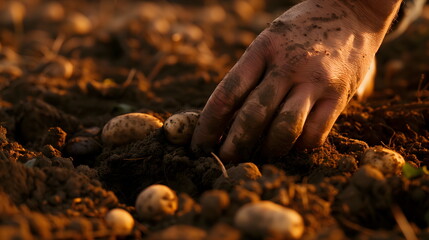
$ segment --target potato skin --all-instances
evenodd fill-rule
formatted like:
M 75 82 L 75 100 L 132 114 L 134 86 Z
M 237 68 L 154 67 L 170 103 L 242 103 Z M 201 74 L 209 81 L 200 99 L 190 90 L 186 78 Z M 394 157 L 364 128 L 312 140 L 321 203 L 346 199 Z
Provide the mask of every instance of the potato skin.
M 164 185 L 158 184 L 154 184 L 145 189 L 138 195 L 135 208 L 137 213 L 140 218 L 148 220 L 158 221 L 164 218 L 164 217 L 174 215 L 177 210 L 178 206 L 178 198 L 175 192 L 168 187 Z
M 190 143 L 191 139 L 199 117 L 201 113 L 190 111 L 186 111 L 184 112 L 176 113 L 168 118 L 164 123 L 163 129 L 166 137 L 169 142 L 174 144 L 181 145 L 186 145 Z
M 402 171 L 402 167 L 404 166 L 405 162 L 403 156 L 395 151 L 386 148 L 381 146 L 377 146 L 366 149 L 359 164 L 363 165 L 368 164 L 374 167 L 380 171 L 384 174 L 389 174 L 400 175 Z
M 304 224 L 303 219 L 299 213 L 292 209 L 281 206 L 270 201 L 260 201 L 260 202 L 244 204 L 237 212 L 234 221 L 235 225 L 245 233 L 255 237 L 262 237 L 266 236 L 273 237 L 277 239 L 299 239 L 302 235 L 304 231 Z
M 143 113 L 130 113 L 121 115 L 114 118 L 107 122 L 102 131 L 102 140 L 104 145 L 111 146 L 117 146 L 127 144 L 135 141 L 144 139 L 151 132 L 162 127 L 162 122 L 157 118 L 151 115 Z
M 111 210 L 106 214 L 105 219 L 107 225 L 111 227 L 115 234 L 122 236 L 125 236 L 131 233 L 134 226 L 134 220 L 130 213 L 123 209 L 117 208 Z

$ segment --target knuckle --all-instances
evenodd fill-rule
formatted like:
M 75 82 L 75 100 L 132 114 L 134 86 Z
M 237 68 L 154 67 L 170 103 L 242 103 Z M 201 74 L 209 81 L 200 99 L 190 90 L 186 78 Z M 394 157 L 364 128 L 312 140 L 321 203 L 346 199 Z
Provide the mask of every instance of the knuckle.
M 275 142 L 284 143 L 291 143 L 295 142 L 298 137 L 302 132 L 301 124 L 300 124 L 298 119 L 296 118 L 294 119 L 290 118 L 290 121 L 277 121 L 273 124 L 271 134 L 272 137 Z
M 309 83 L 314 85 L 319 88 L 324 90 L 325 94 L 320 97 L 333 100 L 340 104 L 347 101 L 351 98 L 352 92 L 352 87 L 350 82 L 346 78 L 342 77 L 334 76 L 325 72 L 322 70 L 318 70 L 311 73 Z
M 236 104 L 234 92 L 229 91 L 223 86 L 225 85 L 220 84 L 216 90 L 211 96 L 208 101 L 207 108 L 205 109 L 207 113 L 211 113 L 211 115 L 216 116 L 223 116 L 234 108 Z
M 311 124 L 305 127 L 305 133 L 302 138 L 300 144 L 303 148 L 312 148 L 321 146 L 324 142 L 324 137 L 326 134 L 326 130 L 323 126 L 315 124 Z
M 294 142 L 299 135 L 300 135 L 302 131 L 295 126 L 285 124 L 281 124 L 279 127 L 279 132 L 282 132 L 283 134 L 279 136 L 283 136 L 284 140 L 287 141 L 285 140 L 289 141 Z
M 319 84 L 323 84 L 327 83 L 329 78 L 326 71 L 323 69 L 319 69 L 311 72 L 310 77 L 310 81 L 313 83 Z
M 294 53 L 286 54 L 286 59 L 287 65 L 291 68 L 297 68 L 300 66 L 306 65 L 306 62 L 311 58 L 311 54 L 307 51 L 303 50 L 298 51 L 296 50 L 292 52 Z
M 268 32 L 264 31 L 253 41 L 250 48 L 248 49 L 252 49 L 253 52 L 255 49 L 259 56 L 265 58 L 265 56 L 272 56 L 274 51 L 275 45 L 273 40 L 271 36 Z
M 252 45 L 257 47 L 261 49 L 262 50 L 264 50 L 268 49 L 269 46 L 272 45 L 271 37 L 266 32 L 262 32 L 261 34 L 256 37 L 252 44 Z
M 251 102 L 248 102 L 243 106 L 241 110 L 240 115 L 247 120 L 249 118 L 256 123 L 264 122 L 267 115 L 267 107 L 265 107 L 258 103 L 253 101 L 249 101 Z

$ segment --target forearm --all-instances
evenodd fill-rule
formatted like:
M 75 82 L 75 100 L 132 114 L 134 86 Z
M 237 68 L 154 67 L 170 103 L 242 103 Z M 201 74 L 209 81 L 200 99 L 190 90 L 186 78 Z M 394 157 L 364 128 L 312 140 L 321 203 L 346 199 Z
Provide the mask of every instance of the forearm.
M 403 1 L 404 0 L 358 0 L 358 1 L 363 3 L 363 5 L 368 7 L 373 10 L 376 14 L 382 17 L 390 17 L 393 15 L 395 15 L 400 5 Z
M 395 17 L 398 11 L 403 0 L 358 0 L 354 1 L 350 0 L 341 0 L 344 2 L 355 2 L 359 5 L 357 11 L 360 11 L 360 14 L 366 14 L 368 18 L 373 19 L 373 23 L 377 30 L 377 28 L 381 31 L 386 32 L 390 26 L 391 23 Z

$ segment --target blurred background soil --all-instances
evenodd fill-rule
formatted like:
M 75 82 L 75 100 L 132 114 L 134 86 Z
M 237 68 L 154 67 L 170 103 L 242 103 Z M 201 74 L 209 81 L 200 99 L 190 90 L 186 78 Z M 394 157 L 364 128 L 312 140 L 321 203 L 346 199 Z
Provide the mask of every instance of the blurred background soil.
M 100 139 L 100 132 L 105 123 L 115 116 L 131 112 L 149 113 L 163 120 L 178 111 L 186 109 L 202 109 L 211 92 L 257 35 L 281 13 L 299 1 L 255 0 L 213 1 L 132 1 L 100 0 L 84 1 L 2 0 L 0 4 L 0 239 L 110 239 L 115 237 L 104 221 L 107 210 L 118 207 L 128 210 L 138 222 L 128 239 L 150 238 L 171 226 L 193 226 L 182 231 L 204 231 L 208 239 L 250 239 L 233 225 L 233 217 L 238 208 L 248 202 L 267 200 L 295 209 L 303 216 L 306 229 L 302 239 L 403 239 L 403 233 L 397 223 L 397 214 L 404 214 L 414 233 L 421 239 L 429 239 L 429 175 L 412 179 L 389 175 L 374 179 L 371 171 L 359 167 L 361 154 L 369 146 L 383 145 L 402 154 L 407 162 L 415 167 L 429 166 L 429 5 L 425 7 L 420 18 L 410 26 L 403 36 L 382 46 L 377 56 L 378 64 L 376 91 L 365 103 L 353 100 L 337 121 L 324 146 L 309 152 L 292 152 L 280 160 L 267 163 L 263 158 L 248 159 L 262 176 L 249 174 L 247 165 L 226 165 L 228 169 L 243 168 L 228 180 L 222 177 L 221 168 L 212 156 L 195 157 L 187 147 L 179 147 L 168 143 L 160 129 L 143 140 L 115 148 L 104 146 Z M 174 217 L 155 223 L 137 219 L 134 207 L 135 198 L 141 190 L 154 183 L 166 184 L 179 194 L 179 211 Z M 214 188 L 227 193 L 231 203 L 220 213 L 213 213 L 213 207 L 202 204 L 200 197 Z

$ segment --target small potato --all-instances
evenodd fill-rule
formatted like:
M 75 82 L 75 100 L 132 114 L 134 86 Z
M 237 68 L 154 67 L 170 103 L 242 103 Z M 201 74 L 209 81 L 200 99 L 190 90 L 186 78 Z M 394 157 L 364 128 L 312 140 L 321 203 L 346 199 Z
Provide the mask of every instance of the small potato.
M 55 58 L 50 60 L 43 64 L 40 68 L 42 68 L 42 74 L 47 77 L 54 78 L 59 78 L 68 79 L 72 76 L 74 69 L 74 67 L 72 63 L 67 59 L 63 57 L 57 57 Z
M 240 208 L 236 214 L 234 219 L 235 225 L 245 233 L 255 237 L 272 237 L 278 239 L 299 239 L 302 235 L 304 231 L 304 224 L 303 219 L 299 213 L 292 209 L 287 208 L 269 201 L 261 201 L 259 202 L 247 204 Z
M 392 150 L 385 148 L 381 146 L 376 146 L 367 149 L 363 154 L 360 164 L 363 165 L 368 164 L 374 167 L 380 171 L 384 174 L 393 174 L 400 175 L 403 167 L 405 163 L 403 156 L 396 152 Z
M 129 235 L 131 232 L 134 226 L 134 220 L 130 213 L 123 209 L 117 208 L 111 210 L 106 214 L 105 219 L 106 222 L 108 226 L 112 228 L 114 234 L 122 236 Z
M 141 192 L 137 198 L 136 203 L 136 209 L 138 216 L 144 219 L 157 221 L 162 219 L 167 216 L 171 216 L 175 214 L 175 213 L 178 208 L 178 199 L 175 192 L 165 185 L 156 184 L 150 186 Z
M 183 40 L 187 42 L 193 43 L 198 42 L 202 40 L 204 36 L 204 34 L 201 28 L 195 25 L 191 24 L 176 23 L 174 24 L 173 24 L 171 28 L 171 32 L 173 40 Z
M 64 19 L 65 15 L 65 10 L 62 4 L 57 2 L 48 2 L 41 6 L 41 8 L 39 12 L 38 13 L 38 17 L 43 20 L 47 22 L 58 22 Z
M 190 142 L 200 114 L 196 112 L 187 111 L 185 112 L 181 112 L 173 115 L 168 118 L 164 123 L 163 129 L 165 134 L 168 141 L 174 144 L 181 145 L 186 145 L 190 143 Z
M 162 122 L 157 118 L 151 115 L 143 113 L 130 113 L 118 116 L 110 120 L 104 127 L 102 131 L 102 140 L 105 145 L 115 146 L 127 144 L 135 141 L 144 139 L 151 132 L 161 127 L 162 127 Z
M 72 34 L 79 35 L 83 35 L 87 34 L 91 32 L 93 28 L 92 24 L 89 18 L 81 13 L 75 12 L 68 16 L 68 17 L 65 24 L 64 29 L 67 33 Z

